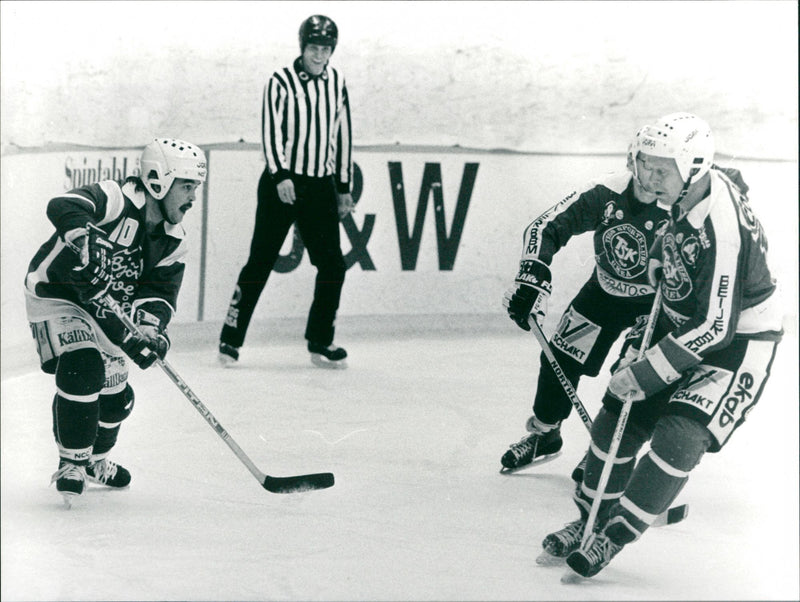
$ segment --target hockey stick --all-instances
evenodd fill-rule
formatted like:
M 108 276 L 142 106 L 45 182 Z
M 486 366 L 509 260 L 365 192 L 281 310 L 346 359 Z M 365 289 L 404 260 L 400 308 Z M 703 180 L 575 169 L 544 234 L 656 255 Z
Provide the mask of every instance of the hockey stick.
M 617 424 L 611 440 L 600 478 L 587 520 L 580 548 L 585 551 L 591 543 L 594 527 L 610 476 L 633 403 L 633 396 L 629 394 L 624 402 L 618 418 Z M 662 289 L 660 282 L 657 287 L 653 305 L 649 315 L 647 324 L 638 353 L 637 360 L 641 360 L 650 344 L 659 312 L 662 295 Z
M 302 491 L 324 489 L 334 485 L 334 475 L 330 473 L 318 473 L 284 477 L 273 477 L 261 472 L 186 383 L 177 373 L 167 361 L 160 358 L 156 360 L 166 374 L 205 419 L 214 430 L 265 489 L 273 493 L 293 493 Z M 120 305 L 109 294 L 98 300 L 112 311 L 134 335 L 143 336 L 138 328 L 130 317 L 126 315 Z
M 537 320 L 533 319 L 528 322 L 532 326 L 532 330 L 545 356 L 573 406 L 591 435 L 592 421 L 585 407 L 578 396 L 575 389 L 562 370 L 542 329 Z M 674 524 L 683 520 L 688 514 L 688 504 L 682 504 L 670 508 L 656 518 L 652 525 L 657 527 Z

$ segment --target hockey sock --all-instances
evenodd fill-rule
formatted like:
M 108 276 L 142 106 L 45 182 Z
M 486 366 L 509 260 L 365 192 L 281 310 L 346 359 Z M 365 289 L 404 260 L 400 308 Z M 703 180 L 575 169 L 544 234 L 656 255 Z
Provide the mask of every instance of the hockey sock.
M 612 509 L 608 524 L 607 533 L 614 543 L 622 544 L 637 540 L 660 514 L 668 509 L 688 481 L 689 473 L 699 462 L 711 442 L 711 435 L 705 427 L 690 419 L 680 416 L 668 416 L 658 421 L 651 445 L 651 450 L 640 461 L 619 504 Z
M 618 416 L 602 408 L 593 424 L 592 437 L 582 483 L 576 487 L 573 497 L 583 517 L 588 516 L 593 501 L 597 495 L 597 489 L 610 445 L 616 426 Z M 621 440 L 603 496 L 598 514 L 597 524 L 602 526 L 612 505 L 621 498 L 635 468 L 636 455 L 648 437 L 644 429 L 629 421 Z
M 122 421 L 132 413 L 135 398 L 133 390 L 128 383 L 123 390 L 117 393 L 99 396 L 99 419 L 97 431 L 97 435 L 92 454 L 93 458 L 106 456 L 116 443 Z
M 59 448 L 59 456 L 74 463 L 87 463 L 96 437 L 99 408 L 99 393 L 104 381 L 104 363 L 99 351 L 94 348 L 82 348 L 62 354 L 59 358 L 56 370 L 56 383 L 57 391 L 52 406 L 54 435 Z

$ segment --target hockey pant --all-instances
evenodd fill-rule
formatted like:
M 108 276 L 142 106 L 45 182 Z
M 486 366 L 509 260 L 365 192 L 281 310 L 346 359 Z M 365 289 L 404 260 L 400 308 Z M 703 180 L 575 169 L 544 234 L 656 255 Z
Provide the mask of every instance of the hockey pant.
M 260 179 L 258 187 L 258 201 L 253 235 L 248 259 L 239 274 L 236 286 L 220 336 L 221 342 L 240 347 L 243 343 L 258 300 L 272 271 L 290 271 L 301 261 L 304 247 L 308 250 L 310 260 L 317 270 L 313 301 L 309 311 L 305 335 L 306 339 L 328 346 L 333 342 L 335 321 L 346 271 L 345 261 L 340 246 L 340 230 L 335 189 L 331 178 L 310 178 L 292 175 L 297 199 L 292 205 L 280 202 L 275 184 L 266 169 Z M 299 237 L 295 234 L 292 251 L 288 257 L 290 266 L 279 269 L 280 252 L 292 224 L 296 224 Z
M 597 522 L 615 543 L 624 544 L 638 539 L 660 514 L 669 508 L 687 482 L 691 472 L 707 451 L 714 453 L 720 451 L 760 398 L 769 376 L 780 334 L 769 340 L 752 340 L 735 338 L 728 348 L 708 355 L 701 364 L 690 370 L 678 381 L 660 393 L 633 405 L 602 500 Z M 586 517 L 597 494 L 597 487 L 621 408 L 620 402 L 607 394 L 602 401 L 604 405 L 594 422 L 583 482 L 577 486 L 574 497 L 582 516 Z M 648 439 L 651 449 L 637 462 L 637 454 Z
M 121 423 L 133 411 L 134 391 L 127 382 L 128 370 L 126 359 L 105 337 L 91 318 L 70 315 L 31 324 L 43 371 L 55 375 L 56 391 L 52 405 L 53 430 L 60 457 L 79 465 L 105 458 L 116 443 Z
M 586 282 L 562 316 L 550 343 L 554 355 L 568 380 L 576 389 L 581 376 L 597 376 L 613 346 L 623 331 L 635 326 L 645 325 L 652 297 L 631 299 L 611 296 L 602 289 L 593 274 L 592 278 Z M 533 406 L 533 414 L 541 421 L 548 424 L 557 424 L 568 417 L 573 406 L 543 352 L 540 357 L 540 369 L 537 388 Z

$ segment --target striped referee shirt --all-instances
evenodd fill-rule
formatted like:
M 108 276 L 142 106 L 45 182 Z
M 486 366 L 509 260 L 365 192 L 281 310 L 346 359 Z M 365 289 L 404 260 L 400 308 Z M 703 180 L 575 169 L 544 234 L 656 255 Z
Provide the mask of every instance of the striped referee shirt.
M 350 192 L 353 172 L 350 111 L 347 91 L 343 75 L 329 65 L 316 79 L 303 69 L 302 58 L 298 57 L 291 66 L 274 72 L 264 88 L 262 112 L 262 146 L 269 171 L 278 182 L 294 174 L 317 178 L 334 176 L 338 193 Z

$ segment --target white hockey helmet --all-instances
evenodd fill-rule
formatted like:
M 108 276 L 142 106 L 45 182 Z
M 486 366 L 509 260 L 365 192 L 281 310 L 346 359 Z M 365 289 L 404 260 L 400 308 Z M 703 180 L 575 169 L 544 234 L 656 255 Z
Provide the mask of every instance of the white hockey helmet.
M 692 183 L 708 172 L 713 162 L 715 149 L 713 134 L 708 123 L 696 116 L 682 111 L 659 118 L 654 124 L 643 126 L 637 133 L 629 150 L 634 165 L 639 152 L 654 156 L 674 159 L 684 182 Z
M 175 179 L 179 178 L 205 182 L 207 173 L 207 163 L 205 154 L 200 148 L 192 144 L 181 140 L 169 138 L 156 138 L 144 148 L 140 159 L 141 179 L 146 189 L 155 199 L 160 200 L 165 197 Z

